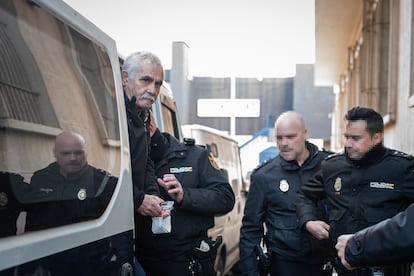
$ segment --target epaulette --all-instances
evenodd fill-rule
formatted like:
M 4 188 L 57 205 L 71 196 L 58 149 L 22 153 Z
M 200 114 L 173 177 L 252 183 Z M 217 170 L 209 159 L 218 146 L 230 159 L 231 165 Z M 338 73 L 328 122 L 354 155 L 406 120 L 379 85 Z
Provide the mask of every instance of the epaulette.
M 324 149 L 326 148 L 321 148 L 320 151 L 327 153 L 329 153 L 331 156 L 331 154 L 335 154 L 336 153 L 330 150 Z
M 407 159 L 411 160 L 414 159 L 414 156 L 410 154 L 400 151 L 396 150 L 391 150 L 391 154 L 395 156 L 397 156 Z
M 195 144 L 195 139 L 193 138 L 184 138 L 183 141 L 184 144 L 188 146 L 194 146 Z
M 107 171 L 103 169 L 99 168 L 97 169 L 99 173 L 106 174 L 109 176 L 112 176 L 111 173 L 110 173 Z
M 331 154 L 326 157 L 325 160 L 331 159 L 336 157 L 343 156 L 345 154 L 344 151 L 342 151 L 340 152 Z
M 23 179 L 23 177 L 19 174 L 12 172 L 4 171 L 0 171 L 0 176 L 1 178 L 6 177 L 10 177 L 19 178 Z M 0 181 L 0 185 L 1 183 L 3 181 Z
M 260 164 L 255 167 L 252 172 L 253 173 L 257 171 L 270 163 L 270 161 L 274 158 L 270 158 L 270 159 L 265 160 Z

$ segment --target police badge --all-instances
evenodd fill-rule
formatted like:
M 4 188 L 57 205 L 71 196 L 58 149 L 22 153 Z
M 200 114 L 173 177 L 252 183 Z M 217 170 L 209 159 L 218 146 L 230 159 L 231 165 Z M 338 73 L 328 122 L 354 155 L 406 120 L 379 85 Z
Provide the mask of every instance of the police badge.
M 86 199 L 87 196 L 86 189 L 80 189 L 77 194 L 77 196 L 79 200 L 83 200 Z
M 341 192 L 342 185 L 341 181 L 342 181 L 340 177 L 337 177 L 335 180 L 334 187 L 335 193 L 336 195 L 340 195 L 340 190 Z
M 288 180 L 283 179 L 279 181 L 281 182 L 280 183 L 279 187 L 282 192 L 286 193 L 289 189 L 289 185 L 287 181 Z

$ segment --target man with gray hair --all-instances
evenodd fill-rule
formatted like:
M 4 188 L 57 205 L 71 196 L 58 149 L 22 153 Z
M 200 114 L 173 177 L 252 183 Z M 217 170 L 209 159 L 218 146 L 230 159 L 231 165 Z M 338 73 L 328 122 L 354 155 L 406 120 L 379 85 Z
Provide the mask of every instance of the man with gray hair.
M 132 54 L 125 59 L 121 73 L 125 99 L 130 148 L 133 187 L 133 191 L 135 216 L 135 251 L 139 247 L 140 239 L 147 228 L 151 229 L 152 217 L 157 217 L 162 216 L 160 203 L 164 201 L 159 196 L 159 189 L 155 176 L 154 165 L 150 157 L 150 121 L 149 110 L 158 97 L 163 80 L 164 74 L 160 59 L 155 55 L 149 52 L 137 52 Z

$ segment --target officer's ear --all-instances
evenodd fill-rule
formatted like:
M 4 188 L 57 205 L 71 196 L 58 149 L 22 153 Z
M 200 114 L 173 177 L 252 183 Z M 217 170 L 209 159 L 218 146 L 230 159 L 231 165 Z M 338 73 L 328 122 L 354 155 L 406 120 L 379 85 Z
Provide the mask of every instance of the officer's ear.
M 372 137 L 372 139 L 375 145 L 381 143 L 383 140 L 383 133 L 381 132 L 376 132 L 378 133 L 374 133 Z

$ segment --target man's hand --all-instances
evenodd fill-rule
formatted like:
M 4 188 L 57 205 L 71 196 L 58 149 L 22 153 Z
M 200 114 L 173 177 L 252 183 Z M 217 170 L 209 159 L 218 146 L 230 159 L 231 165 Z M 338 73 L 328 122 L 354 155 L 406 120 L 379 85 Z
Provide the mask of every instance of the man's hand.
M 339 236 L 337 242 L 335 246 L 336 250 L 337 250 L 338 256 L 341 260 L 342 265 L 348 269 L 349 270 L 355 269 L 346 261 L 345 256 L 345 250 L 348 240 L 354 235 L 350 234 L 346 234 L 348 235 L 343 235 Z
M 163 179 L 159 178 L 157 179 L 158 183 L 169 195 L 175 202 L 179 203 L 182 201 L 184 193 L 181 183 L 177 180 L 174 174 L 164 174 Z
M 159 217 L 162 215 L 162 212 L 160 204 L 163 200 L 157 196 L 145 194 L 143 202 L 137 210 L 140 214 L 144 216 Z
M 320 220 L 316 221 L 310 221 L 306 222 L 305 226 L 306 230 L 319 240 L 329 239 L 329 225 L 323 221 L 318 221 Z

